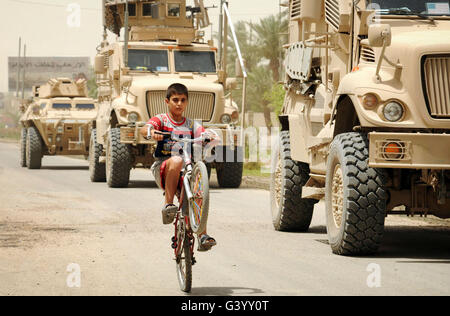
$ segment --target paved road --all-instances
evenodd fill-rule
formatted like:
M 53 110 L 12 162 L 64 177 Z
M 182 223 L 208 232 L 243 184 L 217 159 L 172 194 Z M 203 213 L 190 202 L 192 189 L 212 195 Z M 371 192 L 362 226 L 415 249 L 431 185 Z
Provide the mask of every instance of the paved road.
M 32 171 L 18 167 L 18 148 L 16 144 L 0 143 L 0 295 L 180 295 L 169 240 L 173 233 L 173 226 L 162 226 L 160 215 L 162 196 L 146 170 L 132 171 L 132 181 L 129 189 L 110 189 L 104 184 L 93 184 L 89 182 L 87 162 L 64 157 L 44 157 L 42 170 Z M 272 230 L 268 191 L 245 188 L 234 190 L 222 190 L 213 182 L 209 230 L 220 244 L 210 253 L 196 255 L 198 263 L 194 267 L 193 295 L 450 295 L 450 234 L 449 221 L 412 219 L 393 217 L 388 218 L 385 239 L 379 253 L 375 257 L 353 258 L 332 255 L 327 243 L 323 205 L 317 205 L 310 233 L 282 233 Z M 69 288 L 67 281 L 73 272 L 71 262 L 81 269 L 81 287 Z

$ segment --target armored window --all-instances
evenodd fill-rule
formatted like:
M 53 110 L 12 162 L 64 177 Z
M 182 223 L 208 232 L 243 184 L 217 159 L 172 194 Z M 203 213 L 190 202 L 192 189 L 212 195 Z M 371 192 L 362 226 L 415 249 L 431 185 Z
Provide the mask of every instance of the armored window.
M 85 110 L 83 109 L 90 110 L 95 109 L 95 105 L 93 104 L 76 104 L 76 108 L 78 109 L 82 109 Z
M 129 15 L 131 17 L 136 17 L 136 4 L 130 4 L 128 5 Z
M 52 109 L 70 109 L 72 108 L 71 104 L 65 103 L 54 103 L 52 107 L 54 108 Z
M 381 15 L 413 15 L 417 14 L 432 15 L 450 15 L 450 0 L 383 0 L 366 0 L 368 8 L 377 10 Z
M 146 17 L 152 17 L 153 15 L 152 16 L 153 9 L 154 7 L 152 3 L 146 3 L 142 4 L 142 15 Z
M 216 68 L 215 53 L 211 51 L 205 51 L 201 52 L 197 51 L 175 51 L 175 72 L 183 72 L 206 73 L 216 73 Z
M 167 5 L 167 16 L 170 17 L 180 17 L 180 4 L 176 4 L 170 3 L 168 4 Z
M 169 72 L 168 54 L 168 50 L 143 50 L 129 49 L 129 59 L 128 64 L 131 70 L 145 71 L 158 72 Z

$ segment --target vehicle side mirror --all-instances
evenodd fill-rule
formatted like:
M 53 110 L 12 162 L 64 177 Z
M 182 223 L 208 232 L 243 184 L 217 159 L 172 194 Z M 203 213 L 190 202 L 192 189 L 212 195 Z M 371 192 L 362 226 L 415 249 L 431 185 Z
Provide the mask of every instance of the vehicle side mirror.
M 133 79 L 131 76 L 122 76 L 121 79 L 121 83 L 124 88 L 129 88 L 131 86 Z
M 372 47 L 386 47 L 391 45 L 392 36 L 391 29 L 390 25 L 386 24 L 373 24 L 369 26 L 368 34 L 368 38 L 369 44 Z
M 95 56 L 94 68 L 95 74 L 103 74 L 106 72 L 105 63 L 105 56 L 101 54 Z
M 228 78 L 226 79 L 225 88 L 227 90 L 236 90 L 237 88 L 237 79 L 235 78 Z

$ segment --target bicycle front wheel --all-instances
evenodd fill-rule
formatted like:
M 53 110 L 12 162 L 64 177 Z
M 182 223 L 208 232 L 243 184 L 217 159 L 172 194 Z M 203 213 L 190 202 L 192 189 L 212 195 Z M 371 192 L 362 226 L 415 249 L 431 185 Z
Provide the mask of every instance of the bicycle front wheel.
M 189 203 L 189 215 L 191 228 L 194 233 L 203 233 L 206 229 L 207 222 L 208 218 L 209 208 L 209 180 L 208 173 L 206 165 L 202 162 L 198 162 L 193 169 L 191 180 L 191 191 L 193 195 L 193 199 Z

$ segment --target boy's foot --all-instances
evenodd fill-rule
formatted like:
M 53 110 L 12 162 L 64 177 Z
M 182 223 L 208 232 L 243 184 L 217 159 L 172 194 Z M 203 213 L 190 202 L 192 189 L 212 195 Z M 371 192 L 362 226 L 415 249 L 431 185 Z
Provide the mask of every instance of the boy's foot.
M 167 204 L 163 210 L 162 211 L 162 218 L 163 224 L 167 225 L 168 224 L 172 224 L 176 216 L 177 210 L 178 212 L 178 207 L 173 204 Z
M 217 245 L 217 243 L 215 239 L 206 234 L 202 235 L 203 236 L 198 237 L 198 247 L 197 251 L 201 252 L 205 252 L 210 250 L 213 246 Z

